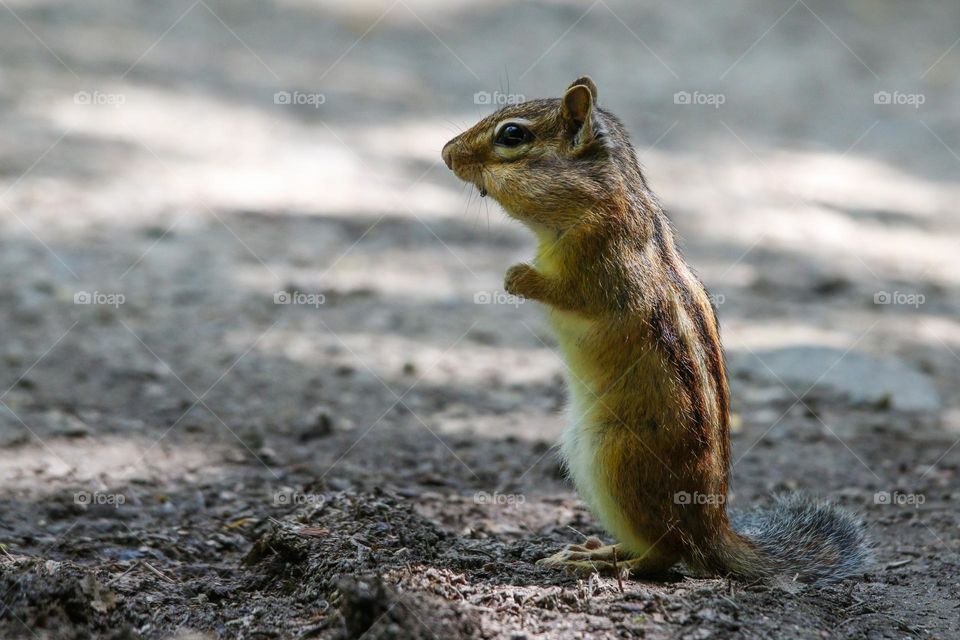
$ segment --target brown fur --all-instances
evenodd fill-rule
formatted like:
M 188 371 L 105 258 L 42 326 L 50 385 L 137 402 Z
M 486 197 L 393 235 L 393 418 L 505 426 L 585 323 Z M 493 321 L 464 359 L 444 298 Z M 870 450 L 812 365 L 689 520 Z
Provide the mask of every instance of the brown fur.
M 652 573 L 680 559 L 705 570 L 752 576 L 765 570 L 752 542 L 732 531 L 724 504 L 728 489 L 729 445 L 728 385 L 717 320 L 708 294 L 676 249 L 670 225 L 642 175 L 633 149 L 620 121 L 595 105 L 598 90 L 587 77 L 572 83 L 562 99 L 534 100 L 499 110 L 444 146 L 443 158 L 456 175 L 494 197 L 510 215 L 531 227 L 541 240 L 535 266 L 522 264 L 511 267 L 505 277 L 506 290 L 549 305 L 559 326 L 584 321 L 586 329 L 573 333 L 566 348 L 573 381 L 587 387 L 593 406 L 578 437 L 586 439 L 595 455 L 590 486 L 615 505 L 615 513 L 607 517 L 626 534 L 626 551 L 645 558 L 638 568 Z M 514 149 L 495 144 L 495 134 L 505 121 L 524 122 L 534 139 Z M 704 504 L 678 504 L 677 493 L 715 497 Z

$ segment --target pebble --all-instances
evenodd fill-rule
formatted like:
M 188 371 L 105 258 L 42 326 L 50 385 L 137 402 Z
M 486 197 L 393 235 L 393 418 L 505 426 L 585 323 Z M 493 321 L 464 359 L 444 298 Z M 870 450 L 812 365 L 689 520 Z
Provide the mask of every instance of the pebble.
M 334 430 L 334 422 L 331 412 L 327 406 L 317 406 L 310 410 L 298 425 L 299 439 L 302 442 L 326 437 L 332 434 Z

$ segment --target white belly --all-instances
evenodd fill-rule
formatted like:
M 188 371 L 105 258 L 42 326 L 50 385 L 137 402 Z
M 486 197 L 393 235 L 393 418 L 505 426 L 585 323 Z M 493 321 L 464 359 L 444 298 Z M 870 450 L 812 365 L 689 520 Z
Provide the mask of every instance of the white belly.
M 596 439 L 598 435 L 598 426 L 592 421 L 593 407 L 597 400 L 584 384 L 567 371 L 567 386 L 569 397 L 569 402 L 567 419 L 568 423 L 563 433 L 560 451 L 565 468 L 581 496 L 591 510 L 598 515 L 601 489 L 598 485 L 598 467 L 596 457 Z
M 649 548 L 649 543 L 637 535 L 625 518 L 624 506 L 616 503 L 609 489 L 608 472 L 599 456 L 599 446 L 605 430 L 617 426 L 602 423 L 604 406 L 599 396 L 603 390 L 591 387 L 589 353 L 582 349 L 583 339 L 595 327 L 593 322 L 555 311 L 550 317 L 564 354 L 568 368 L 565 373 L 569 398 L 567 426 L 563 432 L 560 452 L 565 468 L 581 497 L 604 528 L 619 542 L 625 543 L 635 553 L 645 553 Z
M 565 376 L 568 393 L 567 426 L 563 433 L 560 452 L 566 469 L 581 496 L 595 514 L 598 509 L 599 488 L 597 484 L 596 439 L 599 430 L 595 418 L 599 404 L 597 395 L 599 390 L 591 388 L 588 381 L 586 354 L 582 349 L 582 343 L 586 335 L 593 329 L 594 323 L 569 313 L 554 311 L 550 319 L 562 351 L 567 368 Z

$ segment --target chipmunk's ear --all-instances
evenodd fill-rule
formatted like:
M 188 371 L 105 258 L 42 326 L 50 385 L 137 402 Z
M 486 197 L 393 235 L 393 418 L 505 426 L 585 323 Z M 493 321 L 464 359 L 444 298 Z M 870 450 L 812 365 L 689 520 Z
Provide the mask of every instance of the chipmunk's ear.
M 588 88 L 594 101 L 596 101 L 598 96 L 597 88 L 595 84 L 589 76 L 582 76 L 575 80 L 568 86 L 568 90 L 580 85 L 585 86 Z
M 561 111 L 564 120 L 568 122 L 571 130 L 575 131 L 577 141 L 588 140 L 592 134 L 591 114 L 597 95 L 597 88 L 589 77 L 584 76 L 576 80 L 568 87 L 563 98 Z

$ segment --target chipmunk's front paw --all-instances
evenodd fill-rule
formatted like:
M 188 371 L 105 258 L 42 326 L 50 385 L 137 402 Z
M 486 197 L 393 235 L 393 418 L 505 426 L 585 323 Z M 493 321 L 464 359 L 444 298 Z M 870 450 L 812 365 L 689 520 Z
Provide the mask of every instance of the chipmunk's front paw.
M 508 293 L 519 296 L 530 297 L 536 283 L 540 276 L 533 267 L 524 263 L 510 266 L 505 275 L 504 284 L 504 288 Z

